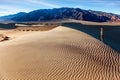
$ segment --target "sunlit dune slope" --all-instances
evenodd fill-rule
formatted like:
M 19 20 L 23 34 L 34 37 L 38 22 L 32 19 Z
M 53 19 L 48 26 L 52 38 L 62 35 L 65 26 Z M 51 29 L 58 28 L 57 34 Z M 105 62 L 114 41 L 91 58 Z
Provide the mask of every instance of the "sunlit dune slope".
M 69 28 L 60 26 L 52 30 L 43 32 L 32 32 L 28 34 L 22 35 L 12 40 L 5 41 L 0 43 L 0 80 L 119 80 L 120 78 L 120 72 L 119 68 L 120 64 L 120 54 L 115 51 L 98 40 L 82 32 Z

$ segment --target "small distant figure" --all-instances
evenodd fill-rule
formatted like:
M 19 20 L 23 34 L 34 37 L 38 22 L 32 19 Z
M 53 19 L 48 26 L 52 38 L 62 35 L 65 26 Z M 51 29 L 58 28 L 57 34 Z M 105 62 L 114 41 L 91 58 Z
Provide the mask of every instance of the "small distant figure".
M 103 43 L 104 34 L 103 31 L 103 27 L 101 27 L 100 30 L 100 39 Z

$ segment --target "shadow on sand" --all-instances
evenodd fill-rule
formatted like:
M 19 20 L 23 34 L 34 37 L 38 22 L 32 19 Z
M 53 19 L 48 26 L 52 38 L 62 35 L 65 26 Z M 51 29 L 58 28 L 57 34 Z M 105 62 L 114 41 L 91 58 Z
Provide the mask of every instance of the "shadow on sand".
M 64 26 L 72 28 L 86 33 L 96 38 L 97 39 L 101 40 L 101 26 L 103 29 L 103 42 L 111 47 L 120 53 L 120 35 L 119 37 L 120 33 L 120 26 L 112 26 L 98 25 L 99 26 L 93 25 L 84 25 L 80 23 L 76 23 L 70 22 L 72 23 L 63 23 L 62 26 Z
M 97 25 L 84 25 L 80 23 L 68 22 L 70 23 L 64 23 L 61 25 L 68 27 L 81 31 L 86 33 L 96 38 L 97 39 L 101 40 L 101 34 L 100 36 L 101 32 L 101 26 L 103 29 L 103 38 L 102 38 L 104 43 L 108 45 L 120 53 L 120 35 L 119 37 L 120 33 L 120 26 L 111 26 L 99 25 L 95 26 Z M 4 24 L 0 23 L 0 28 L 7 29 L 15 29 L 16 28 L 15 23 Z

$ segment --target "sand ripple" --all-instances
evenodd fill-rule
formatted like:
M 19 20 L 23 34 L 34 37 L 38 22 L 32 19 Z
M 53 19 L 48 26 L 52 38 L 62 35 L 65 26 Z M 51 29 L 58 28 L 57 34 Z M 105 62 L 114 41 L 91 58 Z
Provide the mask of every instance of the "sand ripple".
M 82 32 L 72 29 L 64 27 L 59 27 L 55 29 L 47 32 L 36 32 L 22 36 L 13 40 L 5 42 L 6 43 L 0 43 L 0 76 L 1 80 L 120 80 L 120 54 L 115 51 L 103 43 Z

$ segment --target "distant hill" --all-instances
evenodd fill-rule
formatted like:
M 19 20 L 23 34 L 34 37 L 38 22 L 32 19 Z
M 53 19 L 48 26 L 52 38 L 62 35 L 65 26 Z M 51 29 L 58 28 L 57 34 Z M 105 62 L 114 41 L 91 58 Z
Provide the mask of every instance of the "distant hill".
M 26 14 L 28 13 L 23 12 L 19 12 L 19 13 L 11 15 L 4 16 L 0 17 L 0 22 L 4 21 L 2 22 L 7 21 L 13 21 L 15 20 L 11 20 L 16 17 L 20 17 L 21 15 L 21 17 Z
M 0 21 L 2 19 L 14 21 L 24 22 L 25 21 L 43 21 L 58 20 L 67 19 L 82 20 L 86 21 L 101 22 L 120 22 L 120 15 L 116 15 L 116 14 L 109 13 L 98 11 L 89 10 L 85 10 L 78 8 L 55 8 L 53 9 L 41 9 L 32 11 L 28 13 L 21 12 L 17 14 L 13 15 L 11 15 L 0 17 Z

